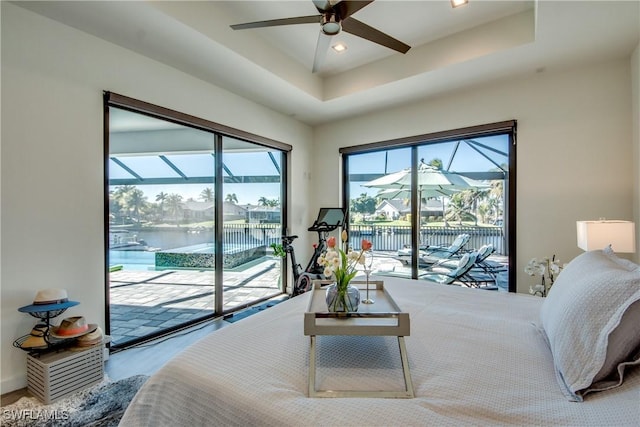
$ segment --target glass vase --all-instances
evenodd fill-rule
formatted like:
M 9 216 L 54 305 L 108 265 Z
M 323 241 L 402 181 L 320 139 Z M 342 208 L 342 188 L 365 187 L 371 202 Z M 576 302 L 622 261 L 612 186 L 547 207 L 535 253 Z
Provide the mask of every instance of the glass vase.
M 334 283 L 326 288 L 326 301 L 329 312 L 355 312 L 358 310 L 358 306 L 360 302 L 360 292 L 358 288 L 354 286 L 348 285 L 345 290 L 341 291 L 338 290 L 337 284 Z

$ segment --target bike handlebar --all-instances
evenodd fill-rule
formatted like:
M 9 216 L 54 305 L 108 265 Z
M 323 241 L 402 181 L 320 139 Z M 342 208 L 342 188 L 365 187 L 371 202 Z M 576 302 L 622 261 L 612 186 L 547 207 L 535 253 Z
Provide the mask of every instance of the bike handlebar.
M 333 231 L 338 228 L 341 224 L 329 224 L 325 222 L 315 222 L 312 226 L 308 228 L 308 231 L 312 231 L 327 232 Z

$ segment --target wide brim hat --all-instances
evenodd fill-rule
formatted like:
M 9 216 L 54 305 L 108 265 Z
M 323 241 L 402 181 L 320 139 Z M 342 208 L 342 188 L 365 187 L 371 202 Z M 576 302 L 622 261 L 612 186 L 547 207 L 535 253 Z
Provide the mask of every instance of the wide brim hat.
M 91 347 L 102 344 L 104 340 L 104 336 L 101 328 L 99 327 L 94 331 L 86 334 L 76 339 L 74 347 L 70 347 L 70 350 L 75 351 L 80 351 L 89 349 Z
M 70 301 L 67 295 L 67 291 L 63 289 L 47 289 L 38 291 L 32 304 L 18 308 L 18 311 L 28 313 L 32 313 L 52 311 L 68 308 L 80 304 L 76 301 Z
M 93 332 L 98 328 L 98 324 L 87 324 L 86 319 L 82 316 L 76 316 L 63 319 L 60 325 L 58 326 L 51 327 L 49 334 L 53 337 L 59 339 L 68 339 L 80 337 L 89 333 Z
M 21 341 L 18 347 L 25 350 L 35 350 L 44 349 L 48 348 L 48 344 L 45 337 L 46 333 L 46 325 L 36 325 L 32 330 L 30 334 L 25 339 Z

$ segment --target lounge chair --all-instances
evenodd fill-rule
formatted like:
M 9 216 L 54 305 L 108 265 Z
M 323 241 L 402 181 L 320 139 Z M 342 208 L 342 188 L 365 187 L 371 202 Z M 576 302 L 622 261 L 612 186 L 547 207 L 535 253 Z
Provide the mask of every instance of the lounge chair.
M 465 274 L 458 278 L 458 281 L 468 287 L 480 288 L 490 290 L 497 289 L 496 276 L 498 271 L 506 271 L 506 267 L 501 264 L 497 263 L 502 268 L 495 270 L 486 264 L 489 256 L 495 252 L 495 248 L 491 244 L 487 244 L 480 247 L 476 253 L 477 256 L 474 264 Z M 430 271 L 437 274 L 448 274 L 448 271 L 454 270 L 459 267 L 463 259 L 446 259 L 435 264 L 431 267 Z
M 483 266 L 488 257 L 495 252 L 495 247 L 491 244 L 485 244 L 476 251 L 477 257 L 475 264 L 471 270 L 482 269 L 482 271 L 485 271 Z M 447 258 L 439 261 L 434 264 L 430 267 L 430 270 L 438 272 L 438 269 L 443 268 L 451 270 L 457 268 L 460 262 L 460 258 Z
M 486 274 L 492 275 L 492 276 L 496 277 L 499 273 L 508 271 L 508 267 L 505 264 L 487 259 L 484 260 L 484 261 L 477 263 L 478 267 L 478 270 L 482 270 Z
M 457 268 L 450 270 L 444 270 L 441 272 L 432 271 L 419 275 L 419 279 L 427 280 L 442 284 L 455 284 L 455 282 L 459 282 L 464 283 L 465 279 L 465 276 L 474 265 L 477 258 L 477 253 L 472 252 L 470 253 L 466 253 L 460 258 Z
M 408 265 L 411 263 L 412 251 L 411 245 L 406 245 L 397 251 L 396 259 L 402 262 L 403 264 Z M 424 256 L 422 255 L 427 255 L 427 251 L 428 246 L 420 244 L 419 249 L 419 257 Z
M 443 260 L 448 259 L 459 254 L 470 239 L 470 235 L 465 233 L 458 235 L 449 247 L 428 247 L 426 253 L 426 254 L 420 256 L 420 264 L 431 265 Z

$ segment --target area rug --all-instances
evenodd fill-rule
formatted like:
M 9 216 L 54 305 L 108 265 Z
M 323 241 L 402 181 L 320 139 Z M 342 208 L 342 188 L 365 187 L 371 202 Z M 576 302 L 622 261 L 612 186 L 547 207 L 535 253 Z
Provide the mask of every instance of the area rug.
M 5 426 L 20 427 L 42 427 L 46 426 L 57 427 L 114 427 L 118 425 L 123 414 L 133 397 L 148 378 L 144 375 L 138 375 L 116 381 L 107 380 L 55 402 L 46 406 L 35 397 L 24 397 L 12 404 L 2 407 L 0 425 Z

